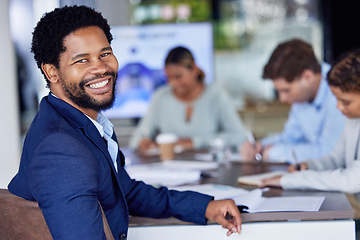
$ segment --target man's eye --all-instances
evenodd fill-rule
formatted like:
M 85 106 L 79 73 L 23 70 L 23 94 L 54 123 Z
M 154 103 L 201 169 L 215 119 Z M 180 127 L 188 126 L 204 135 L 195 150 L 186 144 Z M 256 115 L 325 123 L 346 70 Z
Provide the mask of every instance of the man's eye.
M 105 57 L 111 54 L 111 53 L 108 52 L 106 53 L 101 54 L 101 57 Z
M 76 63 L 84 63 L 88 60 L 84 59 L 81 59 L 75 62 Z

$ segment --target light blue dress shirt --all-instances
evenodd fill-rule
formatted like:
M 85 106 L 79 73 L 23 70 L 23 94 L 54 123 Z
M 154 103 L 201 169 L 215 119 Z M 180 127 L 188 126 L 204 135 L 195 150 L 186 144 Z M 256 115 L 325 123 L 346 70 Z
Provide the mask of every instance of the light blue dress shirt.
M 327 73 L 330 69 L 329 65 L 325 63 L 322 66 L 322 77 L 317 94 L 313 102 L 299 103 L 294 103 L 291 108 L 289 113 L 289 117 L 282 132 L 262 140 L 262 145 L 266 146 L 273 143 L 272 147 L 269 151 L 269 159 L 276 161 L 294 163 L 292 151 L 294 152 L 298 162 L 300 162 L 311 159 L 316 159 L 328 154 L 335 146 L 343 129 L 345 117 L 341 113 L 336 107 L 336 99 L 330 89 L 326 80 Z
M 107 142 L 108 150 L 114 164 L 115 170 L 118 171 L 117 166 L 117 156 L 119 148 L 118 149 L 118 144 L 112 139 L 112 135 L 114 134 L 113 126 L 111 122 L 100 112 L 99 112 L 97 117 L 97 121 L 94 121 L 93 119 L 86 115 L 92 122 L 95 126 L 99 132 L 99 133 Z

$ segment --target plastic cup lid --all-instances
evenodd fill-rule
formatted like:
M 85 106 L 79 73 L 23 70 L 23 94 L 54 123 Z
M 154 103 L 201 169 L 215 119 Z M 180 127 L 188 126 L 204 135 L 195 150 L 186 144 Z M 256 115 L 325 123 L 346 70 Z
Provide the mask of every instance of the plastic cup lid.
M 175 143 L 177 140 L 178 139 L 176 135 L 171 133 L 162 133 L 157 136 L 155 140 L 157 141 L 155 142 L 159 144 L 170 143 Z

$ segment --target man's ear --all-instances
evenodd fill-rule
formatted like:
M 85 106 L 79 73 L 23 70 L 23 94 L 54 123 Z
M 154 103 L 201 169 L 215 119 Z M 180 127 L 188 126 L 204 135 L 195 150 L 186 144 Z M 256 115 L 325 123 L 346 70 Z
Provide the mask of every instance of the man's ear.
M 200 71 L 199 67 L 194 63 L 190 66 L 192 66 L 192 69 L 196 75 L 198 75 Z
M 58 71 L 56 67 L 52 64 L 41 64 L 41 68 L 45 74 L 46 78 L 52 83 L 54 83 L 58 81 L 59 79 Z
M 315 74 L 312 70 L 306 69 L 302 72 L 302 80 L 303 78 L 306 82 L 307 83 L 313 85 L 315 80 Z

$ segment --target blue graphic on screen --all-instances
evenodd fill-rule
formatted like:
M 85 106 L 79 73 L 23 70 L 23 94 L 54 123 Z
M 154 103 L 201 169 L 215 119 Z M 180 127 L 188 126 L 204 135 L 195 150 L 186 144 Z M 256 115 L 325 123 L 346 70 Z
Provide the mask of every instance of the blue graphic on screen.
M 115 92 L 115 101 L 112 108 L 103 113 L 109 118 L 140 118 L 146 113 L 149 103 L 154 92 L 158 88 L 166 83 L 166 76 L 164 70 L 164 63 L 167 53 L 173 48 L 177 46 L 183 46 L 188 48 L 193 54 L 196 62 L 206 75 L 205 81 L 209 83 L 213 81 L 213 53 L 212 28 L 210 23 L 191 23 L 189 24 L 172 24 L 112 27 L 111 30 L 114 38 L 112 44 L 113 51 L 119 62 L 118 77 Z

